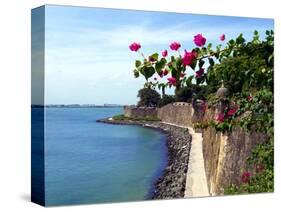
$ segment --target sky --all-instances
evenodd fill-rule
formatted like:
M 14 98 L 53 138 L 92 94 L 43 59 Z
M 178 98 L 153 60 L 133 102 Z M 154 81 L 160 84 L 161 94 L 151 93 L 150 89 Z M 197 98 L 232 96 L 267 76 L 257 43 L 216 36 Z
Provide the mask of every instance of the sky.
M 242 32 L 247 41 L 251 39 L 254 30 L 258 30 L 263 35 L 266 30 L 274 28 L 274 23 L 272 19 L 247 18 L 185 14 L 161 12 L 150 12 L 131 10 L 105 9 L 62 6 L 45 6 L 45 104 L 102 104 L 106 103 L 117 104 L 137 104 L 137 91 L 143 87 L 144 81 L 142 77 L 135 79 L 133 73 L 135 59 L 141 59 L 140 55 L 129 50 L 128 46 L 133 42 L 138 42 L 142 45 L 141 52 L 147 55 L 169 49 L 169 44 L 175 40 L 182 44 L 181 51 L 190 50 L 195 47 L 193 36 L 201 32 L 208 42 L 212 42 L 214 47 L 218 44 L 225 44 L 229 39 L 237 37 Z M 223 32 L 226 36 L 226 41 L 220 42 L 219 37 Z M 190 69 L 186 71 L 188 75 L 195 73 Z M 32 48 L 33 54 L 37 53 L 35 48 Z M 169 50 L 169 56 L 174 53 Z M 33 30 L 35 34 L 39 30 Z M 37 21 L 32 26 L 36 25 Z M 37 69 L 35 64 L 34 69 Z

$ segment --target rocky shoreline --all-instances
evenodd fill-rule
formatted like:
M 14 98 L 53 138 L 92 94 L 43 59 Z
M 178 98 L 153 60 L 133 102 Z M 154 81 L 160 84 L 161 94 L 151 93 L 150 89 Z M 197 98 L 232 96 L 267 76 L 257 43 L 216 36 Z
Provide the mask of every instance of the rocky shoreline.
M 122 120 L 105 119 L 101 119 L 96 121 L 110 124 L 129 125 L 138 125 L 151 128 L 157 129 L 167 133 L 167 138 L 166 143 L 168 150 L 168 161 L 167 166 L 163 172 L 162 176 L 154 183 L 154 190 L 151 199 L 167 199 L 182 198 L 184 197 L 186 182 L 186 175 L 188 170 L 188 166 L 191 143 L 192 138 L 187 129 L 159 122 L 140 121 Z

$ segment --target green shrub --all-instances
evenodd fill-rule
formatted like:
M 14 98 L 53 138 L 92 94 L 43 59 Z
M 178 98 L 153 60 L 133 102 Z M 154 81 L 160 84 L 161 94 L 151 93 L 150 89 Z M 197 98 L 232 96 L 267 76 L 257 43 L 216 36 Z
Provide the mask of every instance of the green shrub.
M 138 103 L 138 106 L 141 106 L 154 107 L 158 105 L 161 97 L 159 93 L 155 90 L 150 88 L 144 88 L 138 91 L 138 96 L 140 99 Z
M 190 87 L 184 87 L 180 89 L 176 92 L 176 100 L 180 102 L 191 102 L 192 100 L 192 98 L 194 93 L 194 89 Z
M 120 115 L 116 115 L 112 117 L 114 119 L 112 120 L 121 121 L 129 120 L 134 121 L 160 121 L 160 119 L 156 117 L 152 116 L 140 117 L 128 117 L 122 114 L 118 114 Z
M 122 114 L 118 114 L 120 115 L 116 115 L 112 117 L 114 120 L 126 120 L 129 118 Z
M 166 105 L 171 103 L 176 102 L 176 100 L 175 96 L 171 95 L 163 95 L 163 96 L 160 100 L 158 106 L 161 107 L 165 106 Z
M 263 144 L 257 145 L 252 151 L 252 153 L 248 160 L 248 163 L 251 168 L 252 172 L 250 172 L 250 177 L 245 183 L 242 178 L 240 184 L 236 185 L 232 185 L 227 187 L 224 192 L 226 194 L 230 194 L 251 193 L 255 193 L 274 192 L 274 156 L 273 139 Z
M 201 85 L 191 84 L 182 88 L 177 91 L 176 96 L 176 100 L 179 101 L 183 102 L 187 102 L 191 103 L 193 98 L 198 99 L 206 100 L 209 94 L 211 94 L 215 92 L 216 91 L 215 89 L 211 89 L 205 85 Z

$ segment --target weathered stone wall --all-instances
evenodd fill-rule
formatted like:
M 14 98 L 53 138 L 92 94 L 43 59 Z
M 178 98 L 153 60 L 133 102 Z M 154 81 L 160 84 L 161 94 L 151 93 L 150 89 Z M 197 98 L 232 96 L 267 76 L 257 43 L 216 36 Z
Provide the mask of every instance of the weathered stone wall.
M 208 187 L 211 195 L 218 195 L 223 194 L 225 187 L 234 184 L 239 183 L 241 174 L 247 167 L 246 161 L 251 152 L 252 148 L 257 144 L 265 141 L 265 135 L 258 133 L 247 133 L 238 127 L 230 133 L 217 133 L 215 129 L 211 127 L 202 130 L 203 141 L 202 146 L 204 159 L 204 163 Z M 124 115 L 131 117 L 157 116 L 163 122 L 192 127 L 193 123 L 202 121 L 206 122 L 214 119 L 216 112 L 216 108 L 209 108 L 204 111 L 204 104 L 199 103 L 195 104 L 195 110 L 192 105 L 188 103 L 176 102 L 178 103 L 172 103 L 158 109 L 154 108 L 128 107 L 124 107 Z
M 201 103 L 199 103 L 195 104 L 195 110 L 192 105 L 193 104 L 182 102 L 175 102 L 177 103 L 172 103 L 158 109 L 158 118 L 163 122 L 171 123 L 184 126 L 192 126 L 194 122 L 198 122 L 198 121 L 202 120 L 204 113 L 201 109 L 205 106 Z
M 265 135 L 260 133 L 247 133 L 240 128 L 241 127 L 237 127 L 230 133 L 217 133 L 215 129 L 211 127 L 209 127 L 203 130 L 203 152 L 205 167 L 206 175 L 208 183 L 209 191 L 211 195 L 220 195 L 224 193 L 224 188 L 232 184 L 236 184 L 240 182 L 242 172 L 247 169 L 247 160 L 248 156 L 250 156 L 252 148 L 259 143 L 264 142 L 266 139 Z M 204 117 L 203 121 L 206 121 L 214 119 L 215 113 L 215 109 L 211 108 L 206 111 Z
M 129 106 L 124 106 L 124 115 L 128 117 L 134 118 L 151 117 L 157 117 L 157 108 L 153 107 L 145 107 Z
M 163 122 L 171 123 L 179 125 L 189 126 L 192 124 L 193 110 L 191 104 L 187 103 L 184 103 L 178 102 L 176 103 L 172 103 L 164 106 L 159 109 L 158 110 L 158 118 Z

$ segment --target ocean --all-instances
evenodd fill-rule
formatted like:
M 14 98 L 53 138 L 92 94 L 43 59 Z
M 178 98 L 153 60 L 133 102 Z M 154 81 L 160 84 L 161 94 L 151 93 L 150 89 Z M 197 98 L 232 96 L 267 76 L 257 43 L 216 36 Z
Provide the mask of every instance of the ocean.
M 123 113 L 121 107 L 103 108 L 57 108 L 47 107 L 45 113 L 45 203 L 47 206 L 58 205 L 81 204 L 114 202 L 146 200 L 151 197 L 154 182 L 160 177 L 167 163 L 167 148 L 165 143 L 166 135 L 159 131 L 138 126 L 122 125 L 113 125 L 95 122 L 98 119 L 104 118 Z M 40 110 L 40 108 L 32 108 L 32 110 Z

